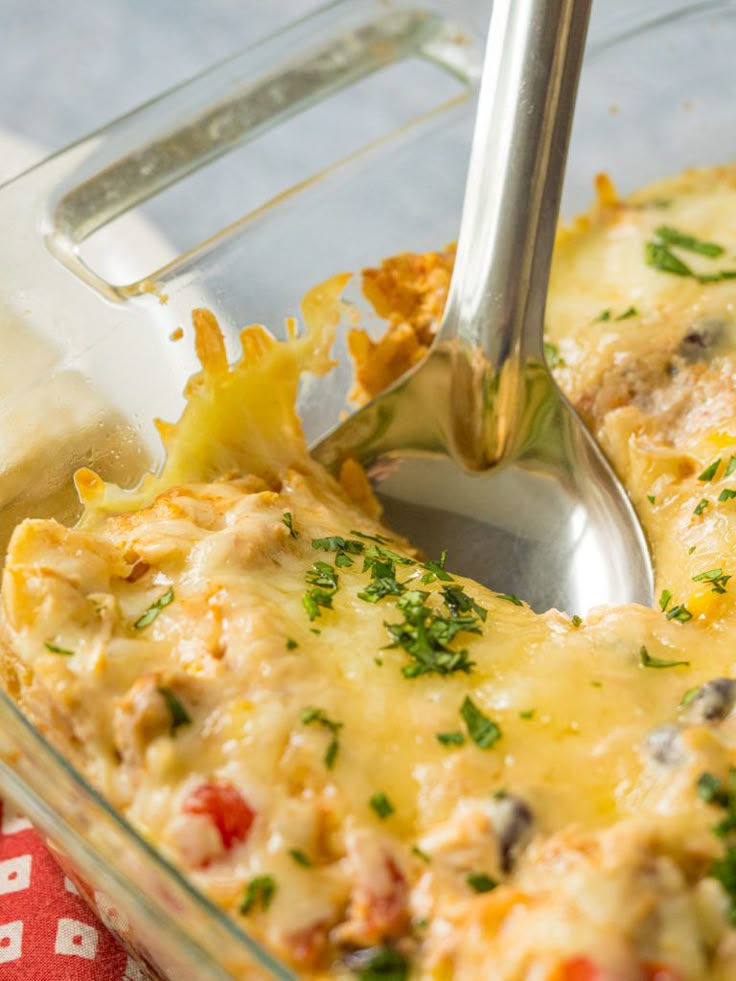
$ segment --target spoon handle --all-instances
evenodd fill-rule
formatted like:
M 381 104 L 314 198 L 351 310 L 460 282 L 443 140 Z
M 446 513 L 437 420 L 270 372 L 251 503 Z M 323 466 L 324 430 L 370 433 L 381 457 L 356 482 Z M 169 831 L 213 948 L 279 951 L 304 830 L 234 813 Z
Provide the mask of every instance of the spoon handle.
M 483 350 L 493 374 L 498 374 L 511 357 L 521 365 L 529 357 L 542 359 L 544 309 L 569 138 L 591 4 L 591 0 L 494 0 L 478 107 L 454 273 L 441 335 L 442 339 L 458 338 L 463 347 Z

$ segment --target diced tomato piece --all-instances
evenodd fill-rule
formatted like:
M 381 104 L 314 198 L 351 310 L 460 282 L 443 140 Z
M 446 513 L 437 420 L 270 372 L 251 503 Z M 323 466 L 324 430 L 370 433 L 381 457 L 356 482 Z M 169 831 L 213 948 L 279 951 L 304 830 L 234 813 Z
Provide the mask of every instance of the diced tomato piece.
M 236 844 L 245 841 L 255 818 L 255 813 L 237 789 L 228 784 L 204 783 L 194 790 L 185 801 L 183 807 L 184 811 L 191 814 L 203 815 L 209 818 L 218 830 L 224 848 L 228 850 Z
M 682 976 L 680 972 L 668 965 L 660 963 L 650 962 L 642 964 L 642 975 L 643 981 L 682 981 Z
M 605 981 L 605 976 L 592 960 L 585 956 L 575 956 L 560 963 L 552 973 L 550 981 Z

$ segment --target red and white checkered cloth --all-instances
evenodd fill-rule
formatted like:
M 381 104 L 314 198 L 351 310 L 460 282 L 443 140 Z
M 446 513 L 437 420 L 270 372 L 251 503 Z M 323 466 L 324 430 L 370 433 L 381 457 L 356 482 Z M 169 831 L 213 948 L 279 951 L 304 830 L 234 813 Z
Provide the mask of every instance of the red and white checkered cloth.
M 123 950 L 106 928 L 93 914 L 70 879 L 65 876 L 28 820 L 17 814 L 8 803 L 0 802 L 0 981 L 20 979 L 26 981 L 146 981 L 147 976 Z

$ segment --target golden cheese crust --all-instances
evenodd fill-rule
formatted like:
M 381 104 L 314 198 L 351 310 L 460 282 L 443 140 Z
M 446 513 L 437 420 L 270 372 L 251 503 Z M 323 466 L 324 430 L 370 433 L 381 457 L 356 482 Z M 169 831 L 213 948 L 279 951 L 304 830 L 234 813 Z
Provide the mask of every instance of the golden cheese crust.
M 162 474 L 128 496 L 83 473 L 77 481 L 88 509 L 80 526 L 71 530 L 51 521 L 24 521 L 12 538 L 3 579 L 0 639 L 4 685 L 23 708 L 135 825 L 209 895 L 306 977 L 547 981 L 723 981 L 736 976 L 736 682 L 734 675 L 736 536 L 736 351 L 733 340 L 736 170 L 725 168 L 671 179 L 621 202 L 606 184 L 596 208 L 558 239 L 548 312 L 549 353 L 555 372 L 628 485 L 654 550 L 659 606 L 591 610 L 584 620 L 554 611 L 538 616 L 522 603 L 453 574 L 452 541 L 446 566 L 424 560 L 376 519 L 375 505 L 355 470 L 339 486 L 309 458 L 292 408 L 300 369 L 326 370 L 326 334 L 315 329 L 283 346 L 256 330 L 244 334 L 244 364 L 228 372 L 215 325 L 200 313 L 197 335 L 206 370 L 191 384 L 189 406 L 179 427 L 165 429 L 170 456 Z M 452 262 L 449 253 L 400 259 L 367 277 L 372 297 L 389 321 L 386 348 L 426 349 L 443 303 Z M 364 395 L 390 379 L 382 367 L 371 381 L 359 372 Z M 339 282 L 316 305 L 337 300 Z

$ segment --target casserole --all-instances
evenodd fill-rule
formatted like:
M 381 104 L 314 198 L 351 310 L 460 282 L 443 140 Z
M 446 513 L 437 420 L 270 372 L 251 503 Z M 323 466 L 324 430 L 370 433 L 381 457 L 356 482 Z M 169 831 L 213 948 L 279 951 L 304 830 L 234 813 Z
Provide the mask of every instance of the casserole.
M 169 345 L 147 328 L 149 315 L 169 317 L 172 329 L 192 304 L 194 277 L 216 302 L 216 309 L 229 323 L 255 317 L 275 326 L 305 288 L 334 270 L 334 256 L 354 269 L 404 246 L 423 248 L 453 237 L 461 181 L 448 176 L 447 160 L 456 156 L 469 127 L 469 106 L 458 105 L 419 123 L 394 143 L 389 140 L 353 161 L 354 184 L 340 167 L 290 200 L 244 222 L 204 248 L 156 273 L 153 294 L 149 282 L 107 285 L 79 262 L 75 242 L 130 201 L 130 166 L 119 169 L 108 160 L 102 183 L 94 179 L 106 155 L 115 159 L 126 124 L 73 148 L 2 192 L 8 228 L 19 231 L 15 255 L 7 255 L 15 314 L 53 341 L 51 324 L 58 330 L 63 356 L 51 359 L 57 374 L 45 367 L 25 388 L 57 378 L 60 368 L 77 367 L 83 379 L 92 377 L 112 405 L 111 417 L 94 408 L 91 416 L 105 424 L 105 437 L 112 450 L 95 465 L 112 463 L 131 475 L 153 447 L 146 421 L 154 415 L 176 417 L 176 394 L 192 367 L 184 352 L 174 354 L 166 378 L 160 379 L 160 362 Z M 155 969 L 175 977 L 248 976 L 248 960 L 288 977 L 240 931 L 221 918 L 118 820 L 4 699 L 4 778 L 9 792 L 64 849 L 86 877 L 115 899 Z M 728 64 L 727 42 L 733 11 L 731 4 L 704 4 L 688 11 L 667 9 L 667 16 L 651 27 L 626 23 L 624 35 L 635 25 L 640 29 L 614 46 L 615 31 L 592 54 L 588 73 L 597 71 L 613 113 L 603 117 L 599 97 L 586 102 L 586 76 L 578 125 L 591 124 L 594 142 L 577 156 L 574 137 L 569 201 L 575 201 L 575 178 L 584 170 L 586 185 L 599 164 L 590 158 L 604 144 L 607 148 L 606 166 L 619 178 L 619 169 L 609 155 L 612 145 L 635 146 L 639 110 L 652 75 L 650 38 L 657 37 L 654 50 L 682 74 L 683 50 L 701 28 L 710 47 L 707 71 L 688 81 L 695 109 L 674 105 L 670 88 L 650 124 L 658 127 L 658 148 L 671 171 L 692 162 L 686 132 L 697 126 L 699 163 L 731 156 L 722 139 L 717 93 L 708 74 Z M 389 194 L 404 166 L 415 178 L 398 183 L 417 194 L 428 189 L 415 179 L 420 160 L 441 161 L 431 173 L 431 209 L 406 196 L 389 211 L 397 222 L 389 234 L 366 219 L 365 200 L 397 201 Z M 309 435 L 315 436 L 332 421 L 343 404 L 348 377 L 346 372 L 325 401 L 324 390 L 304 389 L 301 408 Z M 607 73 L 629 44 L 646 59 L 639 77 L 629 66 L 621 90 L 615 90 Z M 21 266 L 34 256 L 48 271 L 50 289 L 42 296 L 34 293 L 30 270 Z M 651 153 L 638 172 L 629 159 L 622 161 L 623 187 L 654 175 Z M 297 199 L 302 244 L 320 227 L 319 248 L 297 248 L 299 237 L 286 235 Z M 369 6 L 350 4 L 328 11 L 311 24 L 321 30 L 325 17 L 364 16 Z M 243 267 L 252 270 L 262 299 L 239 296 Z M 79 297 L 74 323 L 58 304 L 71 281 Z M 605 118 L 617 135 L 627 124 L 629 139 L 599 139 Z M 698 98 L 707 94 L 711 125 L 697 114 Z M 152 368 L 156 384 L 141 388 L 140 374 Z M 291 257 L 275 244 L 294 240 L 295 254 Z M 411 215 L 414 241 L 408 241 L 404 214 Z M 665 63 L 653 77 L 675 77 Z M 40 507 L 56 507 L 54 488 Z M 337 216 L 333 227 L 324 223 L 326 209 Z M 67 447 L 69 471 L 80 462 Z M 275 292 L 286 282 L 296 295 Z M 303 44 L 303 24 L 293 35 Z M 427 20 L 420 17 L 422 44 Z M 85 287 L 69 277 L 74 269 Z M 119 452 L 126 444 L 133 461 Z M 670 31 L 677 41 L 662 42 Z M 40 242 L 37 221 L 46 236 Z

